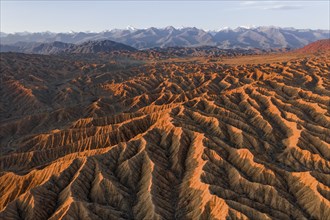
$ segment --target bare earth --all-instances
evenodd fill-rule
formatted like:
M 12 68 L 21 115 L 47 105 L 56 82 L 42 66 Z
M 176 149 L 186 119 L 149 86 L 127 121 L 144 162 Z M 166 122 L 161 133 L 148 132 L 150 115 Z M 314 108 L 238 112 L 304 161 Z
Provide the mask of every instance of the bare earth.
M 99 63 L 89 60 L 66 59 L 62 57 L 5 53 L 1 54 L 0 189 L 0 219 L 223 219 L 330 219 L 330 54 L 329 50 L 316 54 L 297 53 L 245 56 L 211 61 L 204 57 L 161 60 L 157 60 L 128 64 L 105 60 Z

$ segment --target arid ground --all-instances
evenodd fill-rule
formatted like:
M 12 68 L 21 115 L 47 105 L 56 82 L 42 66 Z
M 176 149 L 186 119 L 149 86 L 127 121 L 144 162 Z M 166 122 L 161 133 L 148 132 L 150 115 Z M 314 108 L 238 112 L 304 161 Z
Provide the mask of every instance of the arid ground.
M 294 52 L 212 58 L 202 56 L 155 59 L 135 59 L 129 56 L 118 58 L 104 54 L 92 56 L 33 55 L 14 53 L 1 53 L 0 152 L 0 219 L 169 219 L 321 219 L 326 220 L 330 218 L 330 51 L 310 48 Z

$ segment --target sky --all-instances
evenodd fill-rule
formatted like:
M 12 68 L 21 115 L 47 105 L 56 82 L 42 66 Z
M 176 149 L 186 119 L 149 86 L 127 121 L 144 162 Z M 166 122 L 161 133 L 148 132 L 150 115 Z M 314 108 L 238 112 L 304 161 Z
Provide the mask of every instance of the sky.
M 173 0 L 167 1 L 93 1 L 82 1 L 76 0 L 72 1 L 56 0 L 41 1 L 43 0 L 27 1 L 1 0 L 1 15 L 0 28 L 1 32 L 10 33 L 27 31 L 30 32 L 42 32 L 46 31 L 57 32 L 75 32 L 84 31 L 99 32 L 116 28 L 120 29 L 124 29 L 130 26 L 137 28 L 143 28 L 156 27 L 160 28 L 168 26 L 181 27 L 194 27 L 201 28 L 205 30 L 218 30 L 226 27 L 235 28 L 239 26 L 271 26 L 319 29 L 330 29 L 330 0 L 312 1 L 242 1 L 235 0 L 229 1 L 177 1 Z

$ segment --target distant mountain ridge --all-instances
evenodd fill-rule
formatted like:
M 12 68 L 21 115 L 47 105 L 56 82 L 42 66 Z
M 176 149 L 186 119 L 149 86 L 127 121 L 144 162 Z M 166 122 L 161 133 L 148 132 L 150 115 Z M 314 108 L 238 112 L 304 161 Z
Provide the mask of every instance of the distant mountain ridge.
M 318 30 L 271 27 L 241 27 L 234 29 L 227 28 L 216 31 L 207 31 L 193 27 L 182 28 L 178 29 L 171 26 L 164 28 L 158 28 L 136 29 L 132 28 L 124 29 L 117 29 L 96 33 L 85 32 L 73 33 L 53 33 L 49 32 L 39 33 L 19 33 L 11 34 L 1 33 L 0 37 L 2 45 L 13 45 L 19 42 L 28 42 L 51 43 L 57 41 L 74 44 L 79 44 L 88 41 L 110 40 L 125 44 L 138 49 L 142 49 L 158 47 L 187 47 L 210 46 L 215 46 L 224 49 L 233 49 L 238 48 L 245 49 L 258 48 L 262 49 L 281 48 L 299 48 L 317 40 L 330 38 L 329 30 Z
M 124 44 L 115 42 L 110 40 L 102 40 L 98 41 L 89 41 L 79 44 L 66 43 L 57 41 L 50 43 L 27 43 L 19 42 L 13 45 L 0 45 L 0 52 L 18 52 L 34 54 L 48 54 L 71 53 L 87 54 L 103 52 L 124 51 L 136 51 L 137 49 Z

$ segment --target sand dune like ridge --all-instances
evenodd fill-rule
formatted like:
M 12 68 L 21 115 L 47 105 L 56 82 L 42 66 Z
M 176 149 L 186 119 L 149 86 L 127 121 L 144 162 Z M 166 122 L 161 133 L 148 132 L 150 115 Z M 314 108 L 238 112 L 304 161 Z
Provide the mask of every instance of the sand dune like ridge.
M 1 55 L 1 121 L 0 125 L 1 143 L 0 170 L 0 219 L 243 219 L 330 219 L 330 71 L 329 52 L 316 55 L 294 56 L 283 62 L 283 55 L 271 55 L 276 61 L 269 62 L 261 56 L 252 58 L 233 58 L 216 62 L 180 60 L 147 62 L 140 65 L 114 67 L 107 63 L 92 64 L 85 60 L 72 60 L 54 56 L 29 55 L 9 53 Z

